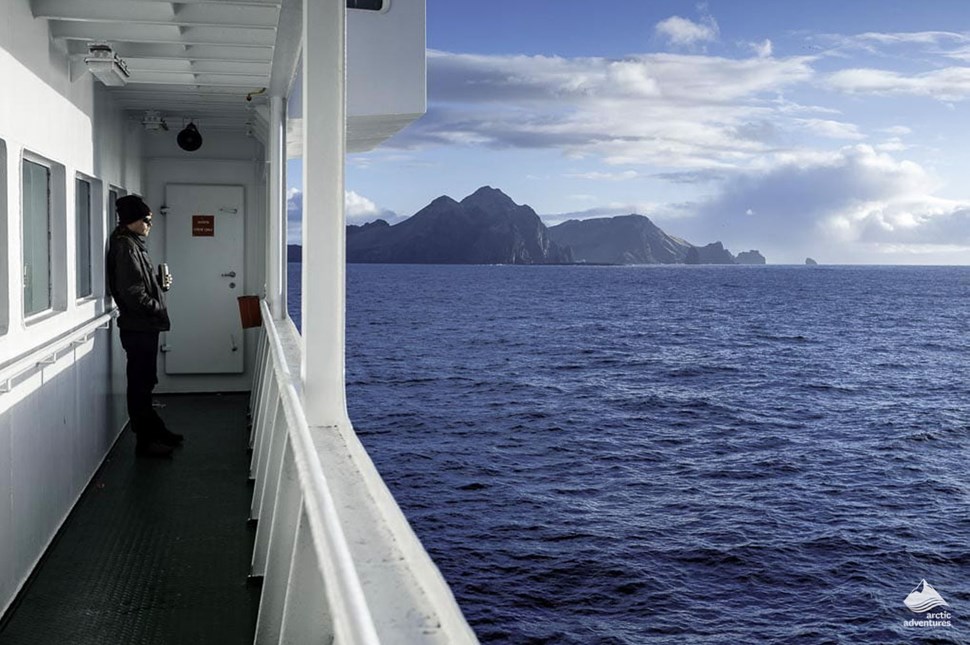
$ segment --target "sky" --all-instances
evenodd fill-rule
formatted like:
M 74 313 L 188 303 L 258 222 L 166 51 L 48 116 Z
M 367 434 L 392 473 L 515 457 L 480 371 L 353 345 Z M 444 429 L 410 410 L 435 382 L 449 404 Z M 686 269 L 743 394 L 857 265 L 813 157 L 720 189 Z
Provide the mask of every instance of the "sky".
M 347 221 L 358 224 L 381 217 L 393 223 L 411 215 L 442 194 L 459 200 L 484 184 L 499 188 L 518 203 L 530 205 L 546 223 L 632 213 L 644 214 L 669 233 L 699 246 L 719 240 L 734 252 L 757 248 L 773 263 L 802 263 L 808 255 L 823 263 L 968 264 L 970 254 L 970 7 L 965 0 L 709 0 L 700 3 L 671 0 L 487 0 L 427 0 L 428 113 L 372 152 L 347 155 Z

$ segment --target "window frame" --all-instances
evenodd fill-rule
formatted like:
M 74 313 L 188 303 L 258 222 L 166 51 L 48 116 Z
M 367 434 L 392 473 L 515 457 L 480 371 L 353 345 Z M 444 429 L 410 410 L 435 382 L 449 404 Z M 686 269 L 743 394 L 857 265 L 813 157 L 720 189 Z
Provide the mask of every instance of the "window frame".
M 23 300 L 22 313 L 26 321 L 43 316 L 54 309 L 53 233 L 53 171 L 50 166 L 25 153 L 21 163 L 20 185 L 21 189 L 21 247 L 22 251 L 21 268 Z M 47 294 L 46 308 L 33 310 L 28 308 L 33 304 L 28 302 L 28 273 L 31 280 L 31 295 L 34 291 L 33 273 L 28 271 L 28 244 L 27 236 L 28 230 L 34 228 L 28 226 L 27 197 L 26 193 L 27 163 L 42 168 L 46 171 L 46 200 L 47 204 L 46 213 L 46 231 Z
M 105 228 L 103 240 L 107 240 L 118 225 L 115 203 L 119 198 L 128 194 L 127 190 L 115 184 L 107 183 L 107 190 L 104 191 L 105 207 L 103 220 Z M 108 272 L 106 264 L 106 258 L 107 246 L 100 252 L 100 260 L 102 263 L 102 269 L 99 283 L 101 290 L 101 295 L 107 308 L 113 306 L 108 281 Z
M 0 248 L 6 249 L 6 257 L 0 261 L 0 337 L 9 332 L 11 300 L 9 291 L 10 286 L 9 278 L 13 255 L 9 241 L 10 233 L 10 223 L 8 207 L 8 184 L 9 168 L 7 160 L 7 146 L 5 140 L 0 139 Z
M 20 312 L 24 325 L 28 326 L 46 319 L 68 309 L 68 286 L 67 281 L 68 271 L 66 174 L 64 165 L 24 147 L 21 151 L 18 167 L 20 187 L 19 211 L 20 225 L 21 262 L 18 268 L 21 287 L 21 303 Z M 24 242 L 26 215 L 24 211 L 24 169 L 27 162 L 44 167 L 48 172 L 48 267 L 49 302 L 47 309 L 27 313 L 26 288 L 24 277 L 26 265 L 26 246 Z
M 115 202 L 120 198 L 128 194 L 127 190 L 116 185 L 108 183 L 106 211 L 106 220 L 108 227 L 108 232 L 112 231 L 117 225 L 117 216 Z M 111 197 L 114 193 L 114 198 Z
M 74 204 L 75 208 L 75 279 L 74 284 L 76 301 L 82 301 L 96 298 L 95 288 L 96 260 L 94 244 L 98 231 L 97 225 L 99 212 L 98 205 L 102 200 L 97 198 L 101 192 L 100 181 L 82 173 L 76 173 L 75 178 Z M 81 264 L 82 236 L 82 224 L 79 210 L 82 204 L 78 189 L 82 182 L 88 186 L 87 205 L 87 220 L 86 224 L 87 240 L 87 292 L 82 294 L 81 289 L 82 268 Z

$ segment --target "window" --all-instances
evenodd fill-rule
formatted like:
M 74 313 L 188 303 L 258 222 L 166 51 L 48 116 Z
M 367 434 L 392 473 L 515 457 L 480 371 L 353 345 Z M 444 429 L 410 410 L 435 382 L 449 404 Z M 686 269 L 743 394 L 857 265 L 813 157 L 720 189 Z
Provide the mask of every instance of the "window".
M 288 313 L 298 329 L 301 329 L 302 315 L 302 268 L 303 168 L 302 135 L 303 121 L 302 117 L 303 67 L 301 55 L 286 105 L 287 114 L 286 167 L 287 258 L 287 270 L 284 284 Z
M 24 315 L 29 316 L 52 308 L 51 253 L 51 171 L 49 167 L 24 159 L 23 164 L 22 210 L 23 216 L 23 267 Z
M 109 193 L 108 208 L 109 216 L 108 220 L 111 228 L 115 227 L 116 221 L 116 208 L 115 204 L 120 196 L 119 190 L 114 188 L 110 188 Z
M 8 289 L 9 282 L 8 278 L 10 269 L 9 263 L 10 253 L 9 255 L 10 246 L 8 238 L 7 195 L 8 186 L 7 181 L 7 166 L 6 145 L 4 141 L 0 139 L 0 249 L 5 249 L 5 255 L 0 260 L 0 334 L 4 334 L 8 331 L 9 319 L 10 295 Z
M 347 0 L 347 9 L 356 9 L 378 11 L 383 11 L 387 0 Z
M 76 181 L 75 199 L 76 203 L 76 274 L 77 298 L 92 296 L 92 218 L 91 183 L 79 177 Z

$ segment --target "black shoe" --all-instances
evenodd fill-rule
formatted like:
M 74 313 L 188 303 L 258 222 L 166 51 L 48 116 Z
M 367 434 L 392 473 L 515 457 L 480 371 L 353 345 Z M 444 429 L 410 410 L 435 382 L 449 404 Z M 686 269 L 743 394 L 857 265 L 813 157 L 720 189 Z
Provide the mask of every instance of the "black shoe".
M 163 444 L 156 440 L 144 441 L 139 440 L 136 444 L 135 453 L 137 457 L 154 458 L 172 458 L 173 448 Z
M 165 428 L 163 428 L 155 435 L 155 441 L 164 445 L 173 447 L 180 446 L 184 440 L 184 435 L 172 432 Z

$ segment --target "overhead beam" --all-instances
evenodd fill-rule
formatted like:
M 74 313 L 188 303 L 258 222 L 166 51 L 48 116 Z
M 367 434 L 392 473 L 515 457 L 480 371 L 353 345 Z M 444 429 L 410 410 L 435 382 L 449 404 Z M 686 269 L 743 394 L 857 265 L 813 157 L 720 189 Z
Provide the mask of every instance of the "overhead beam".
M 195 61 L 188 59 L 136 58 L 125 57 L 129 71 L 133 74 L 140 72 L 170 72 L 193 73 L 210 73 L 224 75 L 240 75 L 269 77 L 272 65 L 268 62 L 261 62 L 217 61 L 207 60 Z
M 294 76 L 301 49 L 303 31 L 302 26 L 303 0 L 284 0 L 280 13 L 277 28 L 269 92 L 271 96 L 288 97 L 291 82 Z
M 275 28 L 190 27 L 181 27 L 174 25 L 153 25 L 131 24 L 122 25 L 103 23 L 69 22 L 53 20 L 48 22 L 52 38 L 91 41 L 162 43 L 216 45 L 230 45 L 238 47 L 260 47 L 273 46 L 275 42 Z
M 113 50 L 120 56 L 126 59 L 162 59 L 200 61 L 222 61 L 243 62 L 252 61 L 269 63 L 273 61 L 273 47 L 262 47 L 223 45 L 192 45 L 111 41 Z M 86 55 L 88 51 L 87 40 L 68 40 L 67 52 L 72 55 Z
M 209 86 L 201 85 L 192 89 L 196 96 L 217 100 L 221 99 L 229 101 L 234 100 L 245 102 L 245 96 L 258 88 L 254 88 L 250 85 L 220 86 Z M 133 87 L 111 88 L 111 93 L 120 97 L 125 95 L 138 96 L 148 96 L 167 93 L 172 91 L 170 84 L 150 83 L 137 84 Z
M 283 0 L 178 0 L 178 4 L 184 5 L 189 4 L 233 5 L 254 6 L 279 6 Z M 141 2 L 155 2 L 172 4 L 174 0 L 137 0 Z M 74 2 L 78 0 L 60 0 L 63 2 Z
M 129 86 L 136 86 L 141 83 L 155 85 L 177 85 L 215 88 L 220 87 L 239 88 L 244 95 L 265 87 L 270 79 L 265 76 L 259 76 L 200 74 L 177 72 L 154 72 L 133 73 L 127 82 Z
M 130 0 L 92 0 L 65 2 L 61 0 L 31 0 L 31 7 L 34 17 L 65 21 L 137 24 L 157 24 L 191 26 L 212 26 L 254 28 L 275 28 L 278 21 L 279 6 L 253 6 L 221 4 L 205 4 L 185 5 L 154 2 L 134 2 Z

